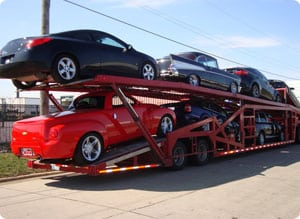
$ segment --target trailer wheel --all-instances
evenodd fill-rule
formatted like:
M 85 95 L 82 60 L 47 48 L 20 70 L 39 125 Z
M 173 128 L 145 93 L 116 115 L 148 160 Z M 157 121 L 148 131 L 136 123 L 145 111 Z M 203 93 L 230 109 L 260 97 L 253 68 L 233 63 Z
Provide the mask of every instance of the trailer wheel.
M 265 136 L 263 132 L 261 131 L 258 136 L 257 143 L 258 145 L 262 145 L 265 144 Z
M 186 159 L 185 155 L 186 153 L 186 149 L 185 144 L 179 141 L 177 141 L 174 147 L 172 152 L 172 156 L 173 162 L 172 169 L 176 170 L 180 170 L 183 169 L 186 163 Z
M 200 79 L 195 75 L 189 75 L 188 79 L 188 83 L 193 86 L 200 86 Z
M 197 154 L 192 156 L 191 159 L 192 163 L 196 165 L 203 165 L 207 163 L 209 159 L 209 146 L 208 142 L 204 139 L 199 139 L 197 145 L 196 150 Z
M 58 56 L 54 63 L 53 68 L 52 75 L 55 81 L 62 84 L 71 82 L 75 80 L 79 77 L 79 68 L 77 60 L 71 56 L 66 54 L 61 54 L 63 55 Z
M 82 137 L 79 141 L 75 152 L 74 157 L 75 162 L 79 165 L 83 165 L 92 163 L 98 160 L 99 160 L 101 154 L 103 149 L 103 145 L 101 136 L 99 134 L 90 132 L 92 133 L 88 133 Z
M 28 89 L 33 87 L 37 84 L 36 83 L 35 81 L 29 82 L 21 81 L 14 79 L 13 78 L 12 82 L 14 86 L 18 89 Z
M 141 76 L 143 79 L 150 80 L 155 80 L 156 78 L 156 69 L 154 65 L 148 61 L 146 62 L 142 65 L 140 72 L 141 70 Z
M 260 96 L 260 90 L 258 85 L 256 84 L 254 84 L 251 89 L 251 95 L 254 97 L 259 98 Z
M 173 131 L 174 127 L 174 122 L 170 115 L 165 115 L 161 118 L 157 132 L 157 134 L 159 137 L 163 137 L 167 135 L 166 134 Z

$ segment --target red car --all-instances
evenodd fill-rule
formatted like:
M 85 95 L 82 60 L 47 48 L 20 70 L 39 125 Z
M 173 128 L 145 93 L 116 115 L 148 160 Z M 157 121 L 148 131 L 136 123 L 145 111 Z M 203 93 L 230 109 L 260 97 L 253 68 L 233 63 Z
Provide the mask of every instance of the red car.
M 11 148 L 14 154 L 21 157 L 32 158 L 38 158 L 42 160 L 53 159 L 73 159 L 77 164 L 82 165 L 92 163 L 98 160 L 103 152 L 111 146 L 143 136 L 140 130 L 118 96 L 113 91 L 83 94 L 75 99 L 70 110 L 45 116 L 40 116 L 22 120 L 15 122 L 13 126 Z M 143 104 L 131 96 L 126 95 L 127 99 L 149 131 L 153 135 L 163 136 L 167 133 L 172 131 L 175 126 L 176 116 L 172 110 L 152 104 Z

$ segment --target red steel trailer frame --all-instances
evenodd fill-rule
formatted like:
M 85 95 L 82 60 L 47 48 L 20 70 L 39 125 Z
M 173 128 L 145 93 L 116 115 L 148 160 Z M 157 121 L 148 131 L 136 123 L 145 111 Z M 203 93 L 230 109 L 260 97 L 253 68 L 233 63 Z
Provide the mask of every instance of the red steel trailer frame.
M 32 90 L 45 90 L 52 102 L 61 110 L 63 110 L 49 91 L 80 92 L 92 92 L 110 89 L 114 90 L 121 99 L 136 123 L 143 133 L 144 140 L 134 142 L 127 145 L 121 145 L 106 152 L 98 162 L 85 166 L 77 166 L 72 163 L 44 163 L 37 160 L 28 160 L 28 167 L 35 168 L 56 170 L 83 173 L 91 175 L 131 170 L 150 168 L 161 166 L 176 169 L 182 169 L 189 157 L 195 164 L 200 165 L 206 163 L 209 157 L 220 157 L 245 152 L 274 147 L 287 144 L 293 143 L 300 140 L 300 109 L 292 105 L 265 100 L 239 94 L 234 94 L 227 92 L 201 87 L 195 87 L 185 83 L 162 81 L 157 80 L 151 81 L 140 79 L 113 76 L 99 75 L 93 79 L 62 85 L 45 85 L 33 88 Z M 167 134 L 166 138 L 158 139 L 150 135 L 148 131 L 142 123 L 137 114 L 126 100 L 123 93 L 125 91 L 146 101 L 155 101 L 159 104 L 183 100 L 192 96 L 204 97 L 213 101 L 225 107 L 231 112 L 231 116 L 223 123 L 219 124 L 215 116 L 175 130 Z M 280 123 L 284 126 L 284 141 L 259 145 L 256 144 L 255 125 L 255 112 L 259 110 L 268 111 Z M 225 127 L 234 120 L 239 122 L 240 128 L 240 140 L 237 141 L 234 134 L 225 132 Z M 209 131 L 200 131 L 196 128 L 209 124 Z

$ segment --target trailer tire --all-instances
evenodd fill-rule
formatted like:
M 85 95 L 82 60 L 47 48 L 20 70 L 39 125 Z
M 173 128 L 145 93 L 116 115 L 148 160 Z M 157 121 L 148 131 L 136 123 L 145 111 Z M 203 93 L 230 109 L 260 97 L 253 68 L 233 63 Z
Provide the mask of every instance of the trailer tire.
M 257 140 L 257 144 L 260 145 L 261 145 L 265 144 L 265 135 L 263 131 L 261 131 L 258 136 Z
M 157 136 L 161 137 L 165 137 L 167 133 L 172 132 L 174 128 L 174 122 L 170 115 L 164 115 L 161 119 L 159 123 L 158 129 L 157 132 Z
M 185 157 L 186 152 L 186 148 L 185 144 L 180 141 L 177 141 L 173 149 L 172 154 L 173 165 L 170 167 L 174 170 L 180 170 L 184 168 L 186 164 L 186 155 Z
M 81 137 L 77 145 L 74 156 L 74 159 L 77 165 L 84 165 L 93 163 L 99 160 L 103 150 L 103 142 L 101 137 L 98 133 L 92 132 L 90 132 Z
M 196 149 L 197 154 L 192 156 L 191 159 L 192 164 L 197 165 L 203 165 L 207 163 L 209 159 L 209 143 L 204 139 L 199 139 L 197 144 Z

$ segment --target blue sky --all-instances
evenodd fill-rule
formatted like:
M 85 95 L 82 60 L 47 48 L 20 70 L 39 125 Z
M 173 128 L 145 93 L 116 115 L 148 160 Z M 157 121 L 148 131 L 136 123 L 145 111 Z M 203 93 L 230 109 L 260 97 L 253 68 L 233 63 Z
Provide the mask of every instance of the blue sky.
M 190 46 L 215 55 L 218 59 L 221 68 L 234 67 L 239 63 L 263 70 L 265 75 L 270 79 L 279 79 L 284 80 L 298 91 L 296 95 L 300 97 L 300 0 L 183 0 L 80 0 L 72 0 L 72 1 L 99 12 L 113 17 Z M 57 32 L 75 29 L 96 29 L 111 33 L 131 44 L 138 50 L 147 53 L 155 58 L 159 58 L 171 53 L 190 51 L 191 49 L 117 22 L 93 12 L 80 8 L 62 0 L 51 0 L 50 17 L 50 32 Z M 24 1 L 6 0 L 0 0 L 0 25 L 1 29 L 0 42 L 1 49 L 9 40 L 21 37 L 41 35 L 41 0 L 28 0 Z M 0 79 L 0 97 L 15 97 L 15 89 L 9 80 Z M 23 92 L 20 96 L 39 96 L 37 93 Z

